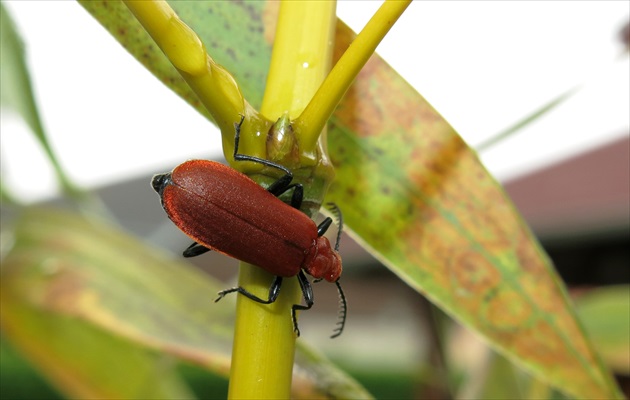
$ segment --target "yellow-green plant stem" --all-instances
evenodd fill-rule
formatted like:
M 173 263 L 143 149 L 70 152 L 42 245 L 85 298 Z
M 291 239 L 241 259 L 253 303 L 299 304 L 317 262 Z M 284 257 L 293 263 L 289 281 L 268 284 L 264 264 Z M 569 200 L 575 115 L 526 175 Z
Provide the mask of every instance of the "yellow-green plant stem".
M 336 2 L 323 2 L 319 4 L 315 2 L 284 2 L 280 8 L 272 58 L 263 100 L 260 112 L 270 120 L 275 120 L 286 112 L 293 118 L 300 115 L 330 70 L 334 38 Z
M 320 132 L 328 120 L 359 72 L 374 52 L 380 42 L 411 2 L 411 0 L 386 0 L 335 65 L 303 112 L 295 122 L 296 130 L 302 130 L 308 132 Z M 302 143 L 304 147 L 315 146 L 316 134 L 306 134 L 305 138 L 311 141 Z
M 212 115 L 222 132 L 232 131 L 235 118 L 238 114 L 247 114 L 248 107 L 233 77 L 225 70 L 213 61 L 197 34 L 180 19 L 166 1 L 158 0 L 146 0 L 140 1 L 124 0 L 125 4 L 138 20 L 197 95 L 200 100 Z
M 281 399 L 290 397 L 295 344 L 291 315 L 291 306 L 301 301 L 301 292 L 295 278 L 285 278 L 279 298 L 275 303 L 268 305 L 259 304 L 241 296 L 237 298 L 237 312 L 228 398 L 233 399 Z M 261 111 L 266 118 L 273 121 L 283 116 L 299 115 L 319 86 L 330 69 L 336 6 L 334 2 L 288 2 L 281 3 L 271 64 Z M 239 285 L 262 298 L 266 298 L 273 276 L 257 267 L 242 263 L 239 273 Z

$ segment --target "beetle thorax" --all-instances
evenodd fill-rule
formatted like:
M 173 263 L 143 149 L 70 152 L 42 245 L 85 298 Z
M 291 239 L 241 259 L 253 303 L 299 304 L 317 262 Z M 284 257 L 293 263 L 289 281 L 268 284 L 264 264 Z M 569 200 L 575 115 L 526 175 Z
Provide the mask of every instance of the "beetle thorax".
M 324 279 L 329 282 L 334 282 L 338 280 L 341 274 L 342 270 L 341 258 L 338 253 L 331 246 L 329 241 L 326 237 L 322 236 L 317 238 L 313 245 L 310 256 L 306 261 L 303 267 L 304 270 L 316 279 Z

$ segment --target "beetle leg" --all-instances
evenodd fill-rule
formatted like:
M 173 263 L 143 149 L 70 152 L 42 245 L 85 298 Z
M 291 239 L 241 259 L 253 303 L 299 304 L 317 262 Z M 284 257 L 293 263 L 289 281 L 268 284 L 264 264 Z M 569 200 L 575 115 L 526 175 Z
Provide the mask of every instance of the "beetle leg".
M 291 206 L 296 209 L 300 210 L 303 198 L 303 188 L 302 184 L 294 184 L 294 191 L 292 195 L 291 202 Z
M 220 296 L 214 301 L 217 302 L 220 300 L 226 295 L 230 293 L 237 292 L 242 294 L 250 299 L 259 303 L 266 304 L 270 304 L 276 301 L 279 294 L 282 282 L 282 277 L 276 276 L 270 287 L 268 296 L 267 300 L 262 299 L 243 288 L 239 286 L 221 291 L 217 294 Z
M 291 199 L 290 205 L 294 208 L 300 210 L 303 198 L 303 185 L 298 183 L 286 186 L 285 182 L 282 182 L 283 178 L 288 177 L 286 175 L 277 181 L 272 184 L 267 190 L 272 194 L 277 197 L 278 197 L 292 188 L 294 189 Z
M 291 171 L 287 168 L 281 165 L 268 160 L 257 157 L 238 153 L 238 150 L 240 138 L 240 133 L 241 127 L 244 121 L 244 117 L 242 114 L 239 123 L 234 123 L 235 130 L 234 147 L 234 151 L 233 156 L 235 160 L 240 161 L 250 161 L 255 162 L 271 167 L 282 170 L 286 174 L 282 179 L 286 179 L 287 181 L 286 185 L 288 185 L 292 179 L 293 175 Z
M 325 234 L 328 229 L 332 223 L 332 219 L 329 217 L 328 217 L 322 221 L 318 226 L 317 228 L 318 236 L 319 237 Z
M 198 256 L 212 250 L 194 241 L 191 245 L 184 250 L 183 255 L 186 259 L 187 258 Z
M 302 269 L 297 276 L 302 292 L 306 305 L 296 304 L 292 305 L 292 319 L 294 327 L 294 331 L 299 338 L 300 333 L 297 322 L 296 310 L 308 310 L 313 306 L 314 302 L 314 296 L 311 284 L 310 284 Z
M 242 114 L 239 122 L 234 124 L 235 129 L 234 148 L 233 158 L 237 161 L 249 161 L 254 162 L 283 171 L 285 174 L 271 185 L 269 186 L 268 191 L 278 197 L 293 187 L 295 188 L 292 196 L 291 205 L 295 208 L 299 209 L 301 205 L 303 196 L 303 189 L 301 184 L 295 184 L 291 185 L 293 178 L 292 172 L 287 168 L 274 162 L 256 157 L 238 153 L 238 149 L 240 140 L 240 133 L 241 127 L 244 121 L 244 117 Z

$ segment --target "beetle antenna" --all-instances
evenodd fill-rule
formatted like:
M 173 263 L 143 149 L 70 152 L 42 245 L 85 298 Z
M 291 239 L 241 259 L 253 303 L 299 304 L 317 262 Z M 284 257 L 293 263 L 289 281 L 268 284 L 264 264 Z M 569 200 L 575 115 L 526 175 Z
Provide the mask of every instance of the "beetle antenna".
M 338 231 L 335 244 L 334 250 L 338 252 L 342 232 L 343 230 L 343 217 L 341 212 L 339 208 L 335 203 L 329 202 L 326 206 L 330 207 L 330 211 L 334 214 L 336 218 L 336 222 L 338 227 Z
M 347 312 L 347 305 L 345 296 L 338 279 L 335 283 L 337 287 L 339 293 L 340 299 L 340 308 L 338 320 L 337 325 L 331 338 L 335 338 L 341 335 L 343 331 L 345 324 Z

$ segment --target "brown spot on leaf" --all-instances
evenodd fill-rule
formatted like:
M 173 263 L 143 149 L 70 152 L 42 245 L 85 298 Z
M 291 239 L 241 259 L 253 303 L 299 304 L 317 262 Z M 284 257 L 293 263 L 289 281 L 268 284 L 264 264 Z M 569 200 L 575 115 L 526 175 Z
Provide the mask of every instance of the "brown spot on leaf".
M 273 44 L 275 36 L 276 24 L 277 21 L 280 3 L 279 1 L 266 1 L 262 14 L 262 22 L 264 29 L 264 33 L 263 35 L 265 40 L 269 45 Z
M 72 315 L 77 313 L 80 297 L 84 294 L 86 286 L 84 278 L 74 270 L 64 268 L 63 265 L 55 266 L 58 270 L 47 283 L 46 289 L 44 293 L 44 306 L 60 312 Z
M 527 302 L 522 301 L 521 295 L 517 292 L 512 290 L 508 286 L 503 289 L 497 290 L 492 297 L 485 299 L 485 307 L 482 308 L 482 313 L 481 317 L 494 329 L 505 331 L 506 330 L 516 330 L 521 329 L 529 323 L 534 315 L 532 308 Z
M 473 251 L 461 251 L 456 253 L 451 259 L 449 268 L 457 284 L 459 289 L 472 296 L 483 298 L 485 294 L 489 292 L 499 285 L 501 277 L 495 266 L 489 263 L 487 259 L 478 253 Z

